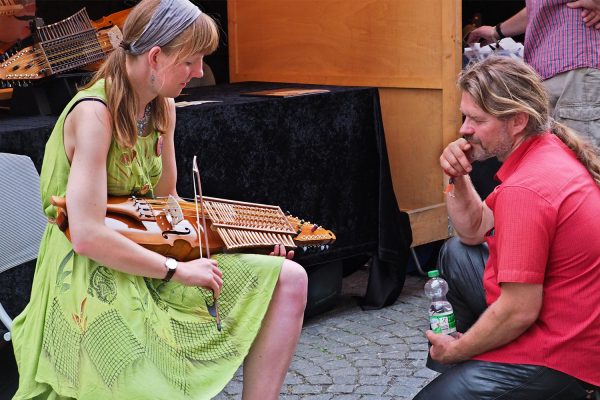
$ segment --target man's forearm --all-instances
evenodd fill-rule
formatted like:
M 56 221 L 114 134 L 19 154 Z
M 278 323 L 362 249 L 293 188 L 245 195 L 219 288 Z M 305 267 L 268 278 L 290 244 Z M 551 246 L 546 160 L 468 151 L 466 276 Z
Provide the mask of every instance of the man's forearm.
M 519 35 L 525 33 L 527 26 L 527 9 L 523 8 L 522 10 L 505 21 L 500 24 L 501 30 L 503 34 L 507 37 L 511 37 Z
M 477 244 L 483 241 L 483 231 L 482 227 L 483 217 L 483 203 L 476 191 L 468 175 L 465 175 L 454 178 L 454 187 L 452 192 L 447 195 L 446 200 L 448 214 L 454 228 L 461 241 L 467 244 Z
M 504 284 L 503 289 L 507 285 L 511 287 L 505 289 L 511 293 L 500 297 L 497 301 L 490 305 L 473 326 L 455 343 L 454 350 L 455 361 L 469 359 L 477 355 L 504 345 L 514 340 L 521 335 L 534 323 L 538 316 L 541 308 L 543 288 L 542 284 Z

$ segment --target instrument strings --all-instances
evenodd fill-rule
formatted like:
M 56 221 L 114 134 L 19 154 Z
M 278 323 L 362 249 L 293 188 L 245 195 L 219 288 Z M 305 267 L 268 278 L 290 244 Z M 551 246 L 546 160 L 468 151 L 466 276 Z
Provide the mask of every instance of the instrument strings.
M 113 50 L 112 44 L 106 34 L 98 35 L 102 38 L 95 42 L 90 42 L 89 40 L 78 46 L 68 50 L 51 52 L 46 53 L 44 49 L 38 45 L 34 45 L 33 50 L 34 54 L 33 63 L 27 66 L 27 69 L 34 67 L 41 69 L 46 65 L 46 59 L 48 59 L 48 63 L 51 68 L 54 64 L 63 63 L 73 60 L 81 59 L 82 54 L 85 57 L 98 55 L 96 42 L 100 44 L 103 56 Z
M 236 217 L 246 220 L 254 225 L 261 225 L 265 228 L 281 227 L 282 223 L 287 225 L 287 217 L 283 220 L 279 214 L 278 216 L 276 210 L 262 209 L 258 207 L 240 206 L 236 210 L 226 209 L 227 203 L 222 203 L 211 200 L 207 202 L 214 208 L 227 216 L 232 220 Z M 196 216 L 196 211 L 194 203 L 178 202 L 181 208 L 184 216 L 191 218 Z M 149 199 L 146 201 L 148 205 L 158 208 L 167 206 L 166 200 L 159 199 Z M 211 216 L 207 209 L 206 204 L 207 200 L 204 200 L 205 205 L 201 212 L 206 216 Z M 189 200 L 187 199 L 179 198 L 182 200 Z M 286 225 L 285 228 L 290 229 Z

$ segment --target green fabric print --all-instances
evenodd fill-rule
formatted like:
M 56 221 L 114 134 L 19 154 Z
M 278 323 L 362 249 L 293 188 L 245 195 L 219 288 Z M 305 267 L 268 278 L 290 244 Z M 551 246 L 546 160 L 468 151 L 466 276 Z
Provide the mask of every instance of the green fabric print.
M 58 273 L 56 276 L 56 286 L 60 287 L 60 290 L 64 292 L 65 291 L 69 290 L 70 286 L 69 284 L 65 283 L 65 279 L 73 272 L 70 270 L 65 270 L 67 264 L 73 255 L 74 254 L 73 250 L 70 250 L 61 262 L 59 266 Z
M 117 296 L 117 287 L 111 270 L 103 266 L 99 266 L 91 273 L 88 292 L 91 295 L 98 298 L 102 302 L 110 304 L 114 301 Z

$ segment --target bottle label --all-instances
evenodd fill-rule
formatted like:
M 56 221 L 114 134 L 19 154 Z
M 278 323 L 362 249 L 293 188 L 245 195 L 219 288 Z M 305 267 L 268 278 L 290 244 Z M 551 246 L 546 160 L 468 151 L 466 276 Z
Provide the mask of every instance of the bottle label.
M 443 312 L 429 315 L 431 329 L 434 333 L 451 334 L 456 332 L 456 327 L 455 318 L 453 312 Z

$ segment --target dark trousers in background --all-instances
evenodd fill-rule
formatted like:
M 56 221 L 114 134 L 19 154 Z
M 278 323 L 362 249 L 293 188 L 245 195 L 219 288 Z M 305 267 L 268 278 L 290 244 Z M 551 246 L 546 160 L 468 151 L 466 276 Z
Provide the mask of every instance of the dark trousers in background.
M 545 367 L 532 365 L 499 363 L 471 360 L 450 367 L 436 378 L 417 395 L 413 400 L 509 400 L 572 400 L 585 399 L 587 395 L 585 384 L 573 377 L 558 371 Z M 439 264 L 441 275 L 448 283 L 449 287 L 448 299 L 453 306 L 459 332 L 465 332 L 479 317 L 486 309 L 485 297 L 482 278 L 484 267 L 488 257 L 487 245 L 473 246 L 462 245 L 456 237 L 447 241 L 440 251 Z

